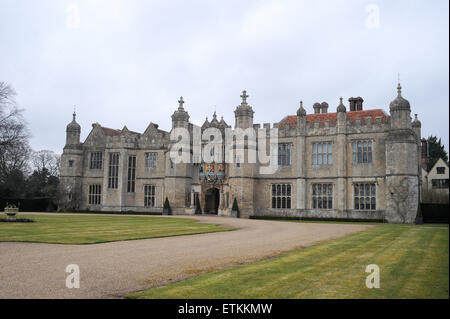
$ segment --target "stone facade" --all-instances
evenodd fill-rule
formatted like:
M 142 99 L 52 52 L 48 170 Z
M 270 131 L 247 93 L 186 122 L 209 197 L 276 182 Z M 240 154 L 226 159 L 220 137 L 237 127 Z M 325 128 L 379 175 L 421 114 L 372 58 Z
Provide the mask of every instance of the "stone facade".
M 230 163 L 215 163 L 211 172 L 211 165 L 203 163 L 174 163 L 170 158 L 170 148 L 174 143 L 170 137 L 170 132 L 159 129 L 158 125 L 151 123 L 143 133 L 131 132 L 125 126 L 122 130 L 108 129 L 95 122 L 84 144 L 80 142 L 80 127 L 74 119 L 67 127 L 67 140 L 61 160 L 60 210 L 162 212 L 164 200 L 168 198 L 174 214 L 213 213 L 230 216 L 233 199 L 237 199 L 241 217 L 256 215 L 373 219 L 382 219 L 392 222 L 414 223 L 421 193 L 421 125 L 417 118 L 411 120 L 409 102 L 402 97 L 399 83 L 397 98 L 390 103 L 389 115 L 380 109 L 363 110 L 363 98 L 349 98 L 350 106 L 348 111 L 341 100 L 335 112 L 329 113 L 327 102 L 313 104 L 314 114 L 308 114 L 301 103 L 296 115 L 287 116 L 278 123 L 261 125 L 253 123 L 254 110 L 247 102 L 248 95 L 243 91 L 241 104 L 235 109 L 235 128 L 266 128 L 278 128 L 278 145 L 288 145 L 281 158 L 281 164 L 274 174 L 260 174 L 260 164 L 246 162 L 247 153 L 251 146 L 246 145 L 244 158 Z M 172 116 L 172 130 L 185 127 L 192 137 L 194 129 L 181 97 L 178 108 Z M 211 126 L 222 131 L 232 128 L 222 119 L 218 121 L 215 111 L 212 120 L 206 119 L 201 129 L 202 133 Z M 92 164 L 93 153 L 101 153 L 101 165 Z M 118 163 L 115 168 L 111 166 L 111 153 L 118 154 Z M 117 186 L 111 187 L 111 174 L 117 170 Z M 150 166 L 146 160 L 151 152 L 154 160 Z M 135 181 L 130 190 L 130 177 Z M 133 160 L 136 164 L 133 174 Z M 93 185 L 101 185 L 97 189 Z

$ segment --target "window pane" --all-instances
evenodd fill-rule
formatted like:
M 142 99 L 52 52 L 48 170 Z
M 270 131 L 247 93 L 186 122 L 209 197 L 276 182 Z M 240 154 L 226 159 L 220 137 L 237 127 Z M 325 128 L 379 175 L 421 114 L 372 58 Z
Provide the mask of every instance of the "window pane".
M 317 188 L 316 184 L 313 184 L 313 195 L 317 195 Z
M 286 208 L 286 197 L 282 197 L 282 208 Z
M 275 208 L 281 208 L 281 197 L 277 197 L 277 207 Z
M 330 166 L 333 162 L 332 158 L 332 154 L 328 154 L 328 163 Z
M 366 196 L 370 196 L 370 184 L 366 184 L 364 185 L 365 187 L 365 194 Z
M 313 154 L 313 165 L 317 165 L 317 155 L 315 154 Z
M 359 186 L 358 184 L 354 184 L 354 196 L 359 196 Z
M 375 210 L 376 208 L 376 199 L 377 198 L 373 197 L 371 199 L 371 209 Z
M 291 208 L 291 198 L 289 197 L 287 197 L 287 208 Z
M 332 184 L 329 184 L 328 187 L 328 195 L 332 195 Z
M 355 209 L 359 209 L 359 198 L 357 197 L 355 197 L 354 200 Z
M 313 208 L 317 208 L 317 198 L 315 197 L 313 197 Z
M 287 195 L 290 196 L 291 196 L 291 186 L 289 183 L 287 186 Z
M 284 183 L 282 186 L 282 196 L 286 196 L 286 186 Z
M 371 184 L 371 195 L 374 196 L 376 195 L 376 185 L 375 184 Z
M 318 196 L 319 195 L 323 194 L 322 193 L 322 184 L 318 184 L 317 187 Z
M 276 196 L 276 185 L 272 185 L 272 196 Z
M 323 202 L 322 202 L 324 210 L 325 209 L 327 209 L 327 198 L 325 197 L 323 197 Z
M 277 196 L 281 196 L 281 185 L 277 185 Z
M 322 197 L 318 197 L 318 208 L 321 209 L 322 207 Z
M 328 207 L 329 209 L 333 208 L 332 201 L 332 197 L 329 197 L 328 200 Z

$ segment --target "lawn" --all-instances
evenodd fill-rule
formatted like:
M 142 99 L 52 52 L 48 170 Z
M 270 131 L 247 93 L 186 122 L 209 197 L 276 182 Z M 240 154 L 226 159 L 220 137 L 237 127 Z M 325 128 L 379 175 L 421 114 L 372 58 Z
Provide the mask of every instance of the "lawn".
M 323 243 L 255 263 L 210 273 L 168 285 L 128 295 L 128 298 L 290 298 L 449 298 L 449 238 L 448 225 L 422 226 L 380 224 L 374 228 L 339 239 Z M 377 264 L 380 269 L 380 288 L 367 289 L 365 282 L 368 275 L 365 271 L 368 264 Z
M 136 216 L 74 215 L 56 215 L 27 215 L 26 217 L 36 221 L 33 223 L 0 223 L 0 241 L 17 242 L 38 242 L 68 244 L 89 244 L 116 241 L 162 237 L 225 231 L 233 229 L 216 225 L 201 223 L 193 219 L 181 218 L 150 217 Z

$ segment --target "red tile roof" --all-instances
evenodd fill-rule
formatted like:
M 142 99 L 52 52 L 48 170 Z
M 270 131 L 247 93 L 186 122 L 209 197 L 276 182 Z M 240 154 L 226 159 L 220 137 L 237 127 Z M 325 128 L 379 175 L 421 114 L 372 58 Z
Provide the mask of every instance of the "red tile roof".
M 346 112 L 347 119 L 350 119 L 351 123 L 354 123 L 356 118 L 361 118 L 361 122 L 365 124 L 365 118 L 369 116 L 372 118 L 372 123 L 375 123 L 377 115 L 381 117 L 383 122 L 387 122 L 387 114 L 383 110 L 379 109 L 373 109 L 375 110 L 353 111 Z M 325 120 L 329 120 L 331 125 L 335 122 L 337 118 L 337 112 L 333 113 L 322 113 L 308 114 L 306 117 L 306 121 L 310 123 L 310 126 L 312 126 L 314 121 L 319 121 L 322 126 Z M 291 115 L 285 117 L 280 123 L 279 127 L 283 128 L 285 124 L 289 124 L 292 128 L 297 121 L 297 115 Z

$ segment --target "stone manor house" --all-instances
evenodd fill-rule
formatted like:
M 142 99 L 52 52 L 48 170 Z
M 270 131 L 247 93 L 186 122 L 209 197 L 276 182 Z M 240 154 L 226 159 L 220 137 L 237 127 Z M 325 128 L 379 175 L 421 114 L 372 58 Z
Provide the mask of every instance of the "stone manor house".
M 142 134 L 126 129 L 111 129 L 94 122 L 91 131 L 84 142 L 79 141 L 81 129 L 74 112 L 72 122 L 67 125 L 65 145 L 61 160 L 60 210 L 162 212 L 164 200 L 168 197 L 173 214 L 209 214 L 230 215 L 233 201 L 237 199 L 241 217 L 257 215 L 367 219 L 412 223 L 416 217 L 421 194 L 421 124 L 416 115 L 412 121 L 410 103 L 402 97 L 399 83 L 397 97 L 390 103 L 388 115 L 381 109 L 364 110 L 362 97 L 350 98 L 347 108 L 341 98 L 335 112 L 330 112 L 327 102 L 313 104 L 314 113 L 308 115 L 301 102 L 296 114 L 287 116 L 272 126 L 278 128 L 278 170 L 272 174 L 260 174 L 258 163 L 250 163 L 244 158 L 235 158 L 233 163 L 174 163 L 169 156 L 171 144 L 170 133 L 161 129 L 152 122 Z M 253 124 L 254 109 L 247 103 L 248 94 L 243 90 L 241 103 L 235 109 L 235 128 L 261 128 L 261 124 Z M 172 114 L 172 129 L 183 127 L 192 132 L 193 125 L 180 97 L 178 109 Z M 233 129 L 222 119 L 218 120 L 215 112 L 210 122 L 207 117 L 200 130 L 214 127 L 220 130 Z M 262 128 L 270 129 L 272 124 L 266 123 Z

